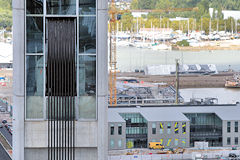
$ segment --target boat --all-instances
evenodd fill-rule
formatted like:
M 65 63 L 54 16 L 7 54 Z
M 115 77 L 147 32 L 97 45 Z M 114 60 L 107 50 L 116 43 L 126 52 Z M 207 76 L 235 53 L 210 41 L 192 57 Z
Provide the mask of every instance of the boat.
M 172 47 L 165 44 L 158 44 L 160 45 L 156 45 L 152 46 L 152 49 L 155 50 L 172 50 Z
M 226 81 L 225 86 L 227 88 L 240 88 L 240 82 L 234 81 Z
M 233 79 L 234 80 L 226 80 L 225 85 L 226 88 L 240 88 L 240 75 L 236 74 L 234 74 Z

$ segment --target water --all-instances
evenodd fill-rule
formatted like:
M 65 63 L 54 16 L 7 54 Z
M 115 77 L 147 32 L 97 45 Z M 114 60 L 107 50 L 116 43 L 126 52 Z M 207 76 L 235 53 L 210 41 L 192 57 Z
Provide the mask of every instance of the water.
M 193 51 L 156 51 L 149 49 L 141 49 L 133 47 L 117 47 L 117 65 L 119 70 L 124 71 L 133 71 L 136 69 L 144 69 L 148 65 L 171 64 L 175 64 L 175 58 L 180 59 L 180 64 L 216 64 L 218 71 L 225 71 L 229 69 L 233 69 L 236 71 L 240 71 L 240 51 L 234 50 L 226 51 L 228 50 L 212 51 L 199 51 L 201 52 Z M 213 88 L 193 88 L 189 89 L 181 89 L 180 93 L 185 100 L 185 101 L 189 101 L 191 97 L 198 98 L 204 98 L 209 97 L 218 98 L 219 104 L 230 104 L 240 102 L 240 89 Z
M 218 98 L 218 103 L 221 104 L 235 104 L 236 102 L 240 102 L 240 89 L 234 88 L 236 89 L 220 88 L 189 88 L 187 89 L 180 89 L 180 95 L 183 97 L 185 102 L 189 102 L 190 100 L 190 98 L 203 98 L 203 99 L 207 97 Z
M 223 50 L 217 51 L 219 50 L 209 51 L 156 51 L 149 49 L 141 49 L 133 47 L 118 47 L 117 50 L 117 66 L 119 70 L 123 72 L 126 71 L 133 71 L 136 69 L 143 69 L 148 65 L 171 64 L 175 64 L 175 59 L 180 59 L 180 64 L 216 64 L 218 70 L 221 71 L 225 71 L 229 69 L 233 69 L 236 71 L 240 71 L 240 51 L 234 50 Z

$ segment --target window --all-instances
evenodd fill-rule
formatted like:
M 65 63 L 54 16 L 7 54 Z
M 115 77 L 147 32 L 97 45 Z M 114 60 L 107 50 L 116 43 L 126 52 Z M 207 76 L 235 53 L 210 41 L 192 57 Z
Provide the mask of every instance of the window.
M 182 134 L 186 134 L 186 122 L 183 122 L 182 125 Z
M 82 119 L 95 119 L 96 117 L 96 56 L 80 55 L 79 58 L 79 118 Z
M 46 0 L 47 6 L 47 14 L 51 14 L 66 15 L 72 15 L 76 14 L 76 0 L 63 0 L 65 1 L 61 0 Z
M 96 54 L 96 18 L 95 16 L 91 17 L 87 16 L 88 17 L 80 17 L 79 20 L 79 26 L 80 30 L 79 35 L 80 33 L 79 42 L 79 53 L 82 54 Z
M 119 148 L 122 147 L 122 140 L 119 140 L 118 142 L 118 146 Z
M 182 145 L 183 147 L 186 146 L 186 139 L 182 139 Z
M 110 132 L 112 132 L 109 134 L 114 135 L 114 125 L 112 124 L 110 128 Z
M 163 128 L 164 124 L 162 123 L 160 123 L 160 134 L 163 134 L 164 130 L 164 126 Z
M 27 46 L 26 51 L 28 53 L 43 53 L 43 18 L 41 17 L 37 17 L 27 16 L 26 21 L 26 31 L 27 29 L 26 42 L 27 43 L 26 46 Z
M 29 119 L 39 119 L 43 118 L 43 74 L 44 76 L 43 69 L 43 56 L 26 56 L 26 118 Z
M 235 137 L 235 143 L 233 144 L 238 145 L 238 137 Z
M 175 139 L 175 144 L 174 142 L 175 146 L 178 146 L 178 139 Z
M 171 123 L 168 123 L 167 126 L 167 133 L 170 134 L 171 132 Z
M 26 0 L 27 6 L 27 8 L 26 13 L 29 14 L 43 14 L 43 0 L 37 0 L 39 1 L 33 0 Z
M 238 132 L 238 122 L 236 120 L 235 125 L 235 132 Z
M 231 138 L 229 137 L 227 137 L 227 145 L 231 145 Z
M 172 139 L 168 139 L 167 144 L 167 146 L 170 146 L 171 144 Z
M 231 122 L 227 122 L 227 132 L 230 133 L 231 131 Z
M 178 134 L 179 132 L 178 122 L 176 122 L 175 125 L 175 131 L 174 129 L 175 134 Z
M 152 139 L 152 142 L 156 142 L 156 139 Z
M 122 125 L 120 124 L 118 124 L 118 135 L 122 135 Z
M 152 134 L 156 134 L 156 123 L 152 123 Z
M 114 148 L 114 140 L 112 138 L 110 141 L 110 147 L 113 148 Z
M 80 15 L 95 15 L 96 13 L 96 4 L 95 0 L 79 0 L 79 9 Z

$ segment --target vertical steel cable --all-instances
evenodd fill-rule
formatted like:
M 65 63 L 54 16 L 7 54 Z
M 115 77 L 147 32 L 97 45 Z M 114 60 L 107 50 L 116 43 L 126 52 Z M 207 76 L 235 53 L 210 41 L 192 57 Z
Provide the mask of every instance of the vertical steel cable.
M 51 160 L 75 160 L 75 112 L 76 80 L 76 70 L 75 66 L 76 46 L 76 39 L 75 23 L 74 19 L 70 18 L 48 18 L 48 44 L 47 67 L 47 76 L 46 93 L 48 97 L 48 106 L 47 110 L 48 114 L 48 159 Z

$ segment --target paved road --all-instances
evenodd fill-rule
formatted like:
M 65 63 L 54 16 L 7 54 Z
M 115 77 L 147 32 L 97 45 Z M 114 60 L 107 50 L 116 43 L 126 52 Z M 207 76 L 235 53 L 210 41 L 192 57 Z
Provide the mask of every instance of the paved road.
M 11 160 L 11 158 L 10 157 L 4 149 L 2 145 L 0 143 L 0 159 L 3 160 Z
M 6 128 L 7 127 L 2 127 L 4 128 L 0 128 L 0 131 L 5 137 L 11 146 L 12 146 L 12 136 L 8 131 Z

